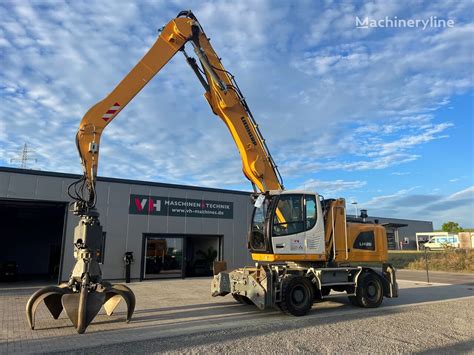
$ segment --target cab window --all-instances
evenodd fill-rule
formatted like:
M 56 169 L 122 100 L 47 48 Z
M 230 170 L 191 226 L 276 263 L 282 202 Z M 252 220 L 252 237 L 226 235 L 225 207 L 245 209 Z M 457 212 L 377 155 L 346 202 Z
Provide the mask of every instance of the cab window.
M 313 228 L 315 226 L 317 217 L 316 204 L 316 197 L 313 195 L 307 195 L 305 196 L 306 202 L 306 221 L 305 230 L 309 230 Z
M 299 233 L 304 231 L 304 220 L 303 216 L 304 212 L 303 199 L 303 195 L 281 195 L 278 202 L 273 220 L 273 226 L 272 228 L 273 236 L 282 236 Z

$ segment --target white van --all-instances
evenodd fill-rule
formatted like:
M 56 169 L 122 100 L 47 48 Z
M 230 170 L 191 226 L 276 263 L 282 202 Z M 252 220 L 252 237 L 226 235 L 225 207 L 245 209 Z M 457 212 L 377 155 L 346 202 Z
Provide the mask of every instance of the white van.
M 424 248 L 429 251 L 430 250 L 441 250 L 447 247 L 455 248 L 459 248 L 459 239 L 457 235 L 450 235 L 446 236 L 435 236 L 431 238 L 428 242 L 424 243 Z

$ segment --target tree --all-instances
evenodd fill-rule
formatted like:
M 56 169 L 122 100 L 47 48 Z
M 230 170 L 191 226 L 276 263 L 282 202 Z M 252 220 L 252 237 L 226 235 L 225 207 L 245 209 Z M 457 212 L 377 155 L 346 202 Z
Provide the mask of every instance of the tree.
M 446 232 L 455 233 L 462 232 L 463 230 L 464 229 L 460 227 L 458 223 L 452 221 L 448 221 L 442 225 L 442 230 Z

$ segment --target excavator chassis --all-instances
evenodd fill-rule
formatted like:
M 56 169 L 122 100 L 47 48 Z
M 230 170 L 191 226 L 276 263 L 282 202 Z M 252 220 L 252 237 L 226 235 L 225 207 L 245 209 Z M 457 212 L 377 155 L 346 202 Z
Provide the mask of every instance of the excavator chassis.
M 261 310 L 272 308 L 276 308 L 293 315 L 300 316 L 308 313 L 315 299 L 322 299 L 338 297 L 342 294 L 330 295 L 330 290 L 345 291 L 352 303 L 361 307 L 372 308 L 380 305 L 382 297 L 398 297 L 398 286 L 396 280 L 396 270 L 389 264 L 383 264 L 381 271 L 373 268 L 358 266 L 342 266 L 332 267 L 304 265 L 288 262 L 282 263 L 256 263 L 256 267 L 247 267 L 228 272 L 223 271 L 214 276 L 211 286 L 211 295 L 215 297 L 230 294 L 240 303 L 253 304 Z M 363 298 L 369 288 L 375 288 L 379 287 L 379 295 L 373 295 L 374 300 L 364 303 Z M 300 298 L 306 296 L 310 298 L 305 306 L 301 303 L 291 301 L 293 297 Z M 300 293 L 291 294 L 293 289 Z
M 75 229 L 74 238 L 74 254 L 76 261 L 68 283 L 64 283 L 58 286 L 48 286 L 40 289 L 31 296 L 26 305 L 26 316 L 31 329 L 35 329 L 35 316 L 37 308 L 43 301 L 55 320 L 59 318 L 63 308 L 79 334 L 82 334 L 98 313 L 103 305 L 107 315 L 112 315 L 122 298 L 126 302 L 127 308 L 126 322 L 130 322 L 135 306 L 135 297 L 133 291 L 125 285 L 119 284 L 112 284 L 108 282 L 102 281 L 100 268 L 97 257 L 103 230 L 98 221 L 99 213 L 94 209 L 85 209 L 75 205 L 74 213 L 80 216 L 79 222 Z

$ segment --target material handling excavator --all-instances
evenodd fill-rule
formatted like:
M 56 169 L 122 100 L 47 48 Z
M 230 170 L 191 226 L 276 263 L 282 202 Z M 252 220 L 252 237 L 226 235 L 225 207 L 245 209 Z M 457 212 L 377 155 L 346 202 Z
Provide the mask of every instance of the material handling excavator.
M 90 108 L 83 118 L 76 136 L 76 143 L 83 169 L 83 176 L 69 187 L 69 194 L 74 201 L 72 212 L 80 218 L 74 233 L 74 256 L 76 261 L 68 282 L 57 286 L 49 286 L 41 289 L 31 296 L 26 306 L 26 314 L 31 328 L 34 328 L 36 307 L 43 301 L 56 320 L 64 308 L 79 334 L 83 333 L 103 305 L 109 316 L 123 298 L 127 306 L 127 322 L 131 319 L 135 305 L 135 296 L 129 288 L 120 284 L 111 284 L 103 280 L 97 259 L 102 235 L 96 203 L 96 187 L 101 135 L 104 129 L 177 52 L 181 52 L 204 88 L 204 95 L 213 113 L 223 120 L 234 139 L 242 160 L 243 173 L 252 184 L 254 192 L 251 197 L 254 207 L 248 238 L 248 248 L 256 265 L 228 272 L 224 270 L 214 276 L 211 287 L 212 296 L 222 296 L 230 293 L 238 302 L 254 304 L 260 309 L 277 307 L 287 313 L 298 316 L 308 313 L 315 299 L 328 297 L 331 290 L 346 292 L 353 304 L 363 307 L 378 307 L 384 297 L 397 297 L 398 290 L 393 266 L 384 263 L 387 259 L 387 240 L 384 227 L 358 219 L 352 220 L 346 216 L 344 199 L 326 199 L 314 192 L 285 190 L 280 174 L 248 106 L 232 74 L 225 69 L 197 19 L 191 11 L 183 11 L 161 29 L 158 39 L 140 61 L 106 97 Z M 353 265 L 367 262 L 384 262 L 381 270 Z M 185 47 L 188 43 L 192 46 L 196 59 L 188 54 Z

